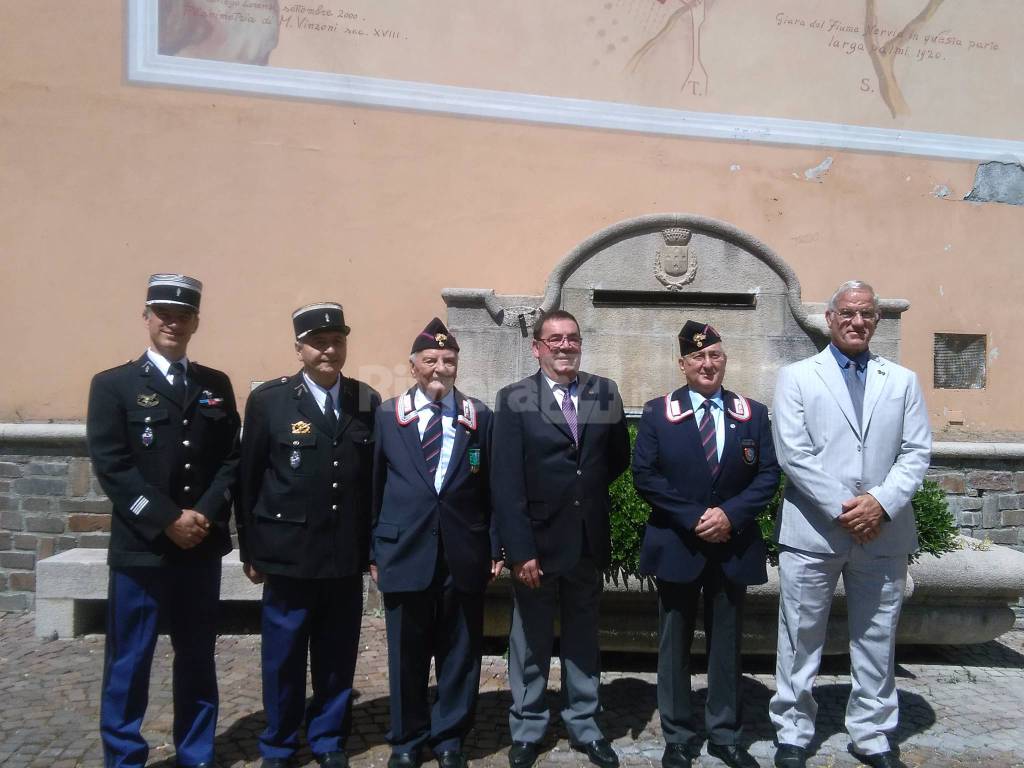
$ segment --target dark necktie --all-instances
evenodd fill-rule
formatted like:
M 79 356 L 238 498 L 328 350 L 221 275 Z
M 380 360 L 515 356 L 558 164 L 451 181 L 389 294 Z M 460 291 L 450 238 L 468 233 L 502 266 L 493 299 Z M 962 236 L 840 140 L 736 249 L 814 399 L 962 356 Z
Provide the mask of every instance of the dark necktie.
M 174 377 L 171 386 L 176 398 L 180 404 L 184 404 L 186 391 L 184 376 L 185 370 L 184 366 L 180 361 L 171 363 L 169 367 L 169 373 Z
M 573 404 L 571 394 L 571 385 L 556 385 L 556 388 L 560 390 L 563 394 L 561 405 L 561 410 L 569 428 L 575 443 L 578 444 L 579 440 L 579 431 L 577 413 L 575 406 Z
M 443 443 L 442 406 L 440 402 L 432 402 L 427 406 L 431 411 L 430 417 L 421 438 L 421 444 L 424 457 L 430 476 L 434 477 L 438 468 L 440 455 Z
M 712 477 L 716 476 L 719 470 L 715 420 L 712 414 L 713 403 L 708 399 L 701 406 L 704 411 L 699 427 L 702 444 Z
M 857 374 L 857 364 L 851 360 L 847 362 L 844 371 L 844 377 L 857 418 L 858 424 L 862 422 L 862 414 L 864 394 L 864 383 Z
M 324 414 L 326 418 L 330 434 L 333 436 L 337 434 L 338 421 L 335 409 L 334 399 L 331 391 L 327 391 L 326 396 Z

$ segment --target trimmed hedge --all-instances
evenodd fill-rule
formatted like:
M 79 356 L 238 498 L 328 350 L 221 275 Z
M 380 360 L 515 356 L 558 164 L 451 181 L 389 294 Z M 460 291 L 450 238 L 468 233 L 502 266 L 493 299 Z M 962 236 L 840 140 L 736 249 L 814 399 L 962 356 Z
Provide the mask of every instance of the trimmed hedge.
M 606 573 L 615 582 L 628 577 L 639 577 L 639 552 L 644 530 L 650 511 L 649 505 L 639 496 L 633 484 L 631 472 L 627 471 L 610 486 L 611 511 L 611 562 Z M 919 540 L 919 549 L 909 557 L 912 563 L 925 553 L 937 556 L 959 549 L 957 536 L 959 532 L 954 516 L 949 510 L 944 491 L 933 481 L 926 479 L 912 499 Z M 776 516 L 783 497 L 785 481 L 783 477 L 775 494 L 762 514 L 758 516 L 758 522 L 763 536 L 768 545 L 768 560 L 773 564 L 777 564 L 777 551 L 772 536 Z M 635 423 L 629 426 L 631 445 L 635 444 L 637 431 Z

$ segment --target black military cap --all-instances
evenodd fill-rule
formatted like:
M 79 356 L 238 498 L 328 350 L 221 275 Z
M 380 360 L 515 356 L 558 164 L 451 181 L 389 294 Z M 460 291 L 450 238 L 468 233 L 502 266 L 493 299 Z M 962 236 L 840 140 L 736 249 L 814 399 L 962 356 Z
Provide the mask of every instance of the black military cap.
M 173 305 L 182 307 L 198 312 L 201 298 L 202 284 L 199 280 L 180 274 L 153 274 L 149 279 L 145 306 L 162 305 Z
M 348 336 L 350 329 L 344 321 L 343 307 L 339 304 L 331 302 L 322 302 L 302 307 L 294 311 L 292 317 L 296 339 L 300 340 L 309 334 L 321 330 L 337 330 Z
M 721 337 L 712 326 L 694 321 L 687 321 L 682 328 L 678 336 L 681 356 L 704 349 L 709 346 L 722 341 Z
M 460 348 L 455 338 L 440 319 L 435 317 L 414 340 L 411 352 L 412 354 L 427 349 L 450 349 L 458 352 Z

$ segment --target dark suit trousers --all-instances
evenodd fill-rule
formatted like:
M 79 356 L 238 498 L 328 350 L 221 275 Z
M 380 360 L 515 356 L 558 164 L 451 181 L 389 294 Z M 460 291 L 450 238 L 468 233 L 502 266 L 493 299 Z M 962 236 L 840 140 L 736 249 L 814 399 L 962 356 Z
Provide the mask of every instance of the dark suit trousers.
M 458 592 L 442 564 L 431 586 L 425 591 L 384 593 L 383 597 L 387 633 L 391 728 L 386 738 L 395 753 L 419 751 L 424 745 L 429 745 L 436 755 L 449 750 L 461 751 L 463 738 L 473 726 L 480 678 L 483 625 L 483 594 Z M 431 657 L 436 661 L 437 697 L 431 709 L 428 700 L 428 687 Z
M 262 613 L 262 668 L 263 696 L 267 725 L 260 737 L 260 751 L 264 758 L 289 758 L 297 751 L 300 727 L 305 709 L 308 742 L 314 755 L 343 750 L 351 726 L 351 695 L 362 617 L 362 575 L 323 579 L 292 578 L 268 574 L 264 585 Z M 307 651 L 313 694 L 307 709 L 305 692 Z
M 691 699 L 690 652 L 694 636 L 698 597 L 704 591 L 704 626 L 708 647 L 708 691 L 705 712 L 705 724 L 710 742 L 718 744 L 738 744 L 741 733 L 742 716 L 740 699 L 742 618 L 746 587 L 728 582 L 715 564 L 708 564 L 698 581 L 683 584 L 657 580 L 660 613 L 657 700 L 666 743 L 700 745 Z
M 132 768 L 145 765 L 149 748 L 140 732 L 147 705 L 152 660 L 160 623 L 166 622 L 174 652 L 173 671 L 174 735 L 177 763 L 184 766 L 213 762 L 215 733 L 218 710 L 218 694 L 214 659 L 221 569 L 220 558 L 190 564 L 170 566 L 111 568 L 108 589 L 107 630 L 101 702 L 100 727 L 107 768 Z

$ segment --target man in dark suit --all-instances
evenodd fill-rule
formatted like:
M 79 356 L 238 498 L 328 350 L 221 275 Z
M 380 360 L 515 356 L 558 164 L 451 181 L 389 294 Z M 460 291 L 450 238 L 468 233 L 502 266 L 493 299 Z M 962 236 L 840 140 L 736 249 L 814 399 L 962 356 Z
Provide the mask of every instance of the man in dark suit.
M 666 747 L 662 760 L 663 768 L 688 768 L 701 749 L 691 700 L 690 659 L 699 595 L 704 592 L 704 625 L 708 649 L 708 691 L 705 715 L 709 753 L 735 768 L 756 768 L 757 762 L 740 743 L 742 719 L 740 698 L 742 619 L 746 585 L 766 583 L 765 547 L 756 518 L 776 492 L 780 474 L 773 446 L 766 406 L 721 388 L 728 362 L 719 335 L 710 325 L 687 321 L 679 335 L 680 365 L 687 385 L 645 404 L 632 461 L 635 485 L 652 509 L 641 548 L 640 572 L 656 578 L 659 600 L 658 705 Z
M 610 561 L 608 485 L 629 465 L 629 442 L 622 401 L 614 381 L 579 371 L 582 343 L 578 322 L 570 313 L 558 309 L 545 315 L 535 324 L 532 352 L 541 367 L 537 373 L 500 390 L 496 401 L 493 451 L 492 492 L 501 542 L 513 569 L 514 607 L 509 650 L 509 676 L 513 699 L 509 717 L 513 743 L 508 754 L 511 768 L 528 768 L 534 763 L 549 720 L 545 699 L 556 614 L 560 617 L 563 682 L 566 704 L 561 713 L 573 747 L 586 751 L 591 761 L 602 768 L 616 768 L 619 759 L 597 724 L 599 676 L 598 607 L 603 584 L 601 571 Z
M 468 397 L 454 387 L 460 345 L 437 317 L 413 341 L 410 361 L 415 387 L 382 405 L 376 417 L 374 492 L 371 573 L 383 595 L 387 633 L 391 719 L 389 768 L 415 768 L 420 765 L 422 746 L 429 745 L 441 768 L 466 768 L 462 741 L 473 724 L 480 676 L 484 590 L 502 567 L 500 549 L 492 533 L 489 479 L 492 414 L 482 402 Z M 431 657 L 436 661 L 437 697 L 432 710 L 428 703 L 428 681 Z
M 366 384 L 343 376 L 349 330 L 339 303 L 318 303 L 294 311 L 295 350 L 303 367 L 297 374 L 267 382 L 252 393 L 247 403 L 241 462 L 239 532 L 242 559 L 249 579 L 264 584 L 262 619 L 262 677 L 267 726 L 259 738 L 264 768 L 285 768 L 296 751 L 304 710 L 308 743 L 323 768 L 346 768 L 345 744 L 350 728 L 352 686 L 362 614 L 362 575 L 367 566 L 372 473 L 373 419 L 381 398 Z M 305 691 L 307 652 L 314 696 L 306 708 Z
M 107 768 L 134 768 L 145 764 L 149 748 L 140 731 L 147 705 L 149 677 L 159 624 L 166 622 L 173 646 L 174 739 L 178 766 L 213 766 L 218 699 L 214 657 L 222 556 L 231 549 L 228 525 L 238 459 L 238 417 L 231 385 L 226 374 L 190 361 L 185 353 L 198 324 L 202 283 L 184 275 L 158 274 L 150 277 L 143 319 L 150 337 L 150 348 L 137 360 L 95 375 L 90 388 L 87 422 L 88 447 L 96 475 L 113 505 L 108 561 L 110 568 L 104 672 L 101 699 L 101 732 Z

